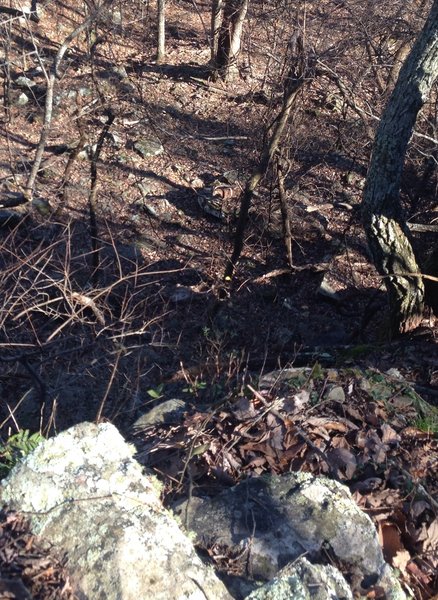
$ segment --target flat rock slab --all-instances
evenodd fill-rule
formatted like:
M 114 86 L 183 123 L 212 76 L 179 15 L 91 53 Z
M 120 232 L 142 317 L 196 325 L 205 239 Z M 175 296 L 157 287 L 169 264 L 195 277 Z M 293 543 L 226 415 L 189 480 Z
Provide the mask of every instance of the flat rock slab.
M 328 565 L 314 565 L 305 558 L 301 558 L 282 569 L 274 579 L 265 585 L 251 593 L 246 600 L 347 600 L 353 600 L 353 595 L 346 581 L 340 572 L 335 567 Z

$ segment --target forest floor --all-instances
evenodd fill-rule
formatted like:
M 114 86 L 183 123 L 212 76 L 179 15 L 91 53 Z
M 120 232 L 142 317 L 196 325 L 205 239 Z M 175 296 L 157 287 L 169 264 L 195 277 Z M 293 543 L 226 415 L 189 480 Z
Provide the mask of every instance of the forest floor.
M 276 23 L 256 24 L 264 6 L 256 3 L 250 18 L 239 70 L 228 84 L 211 80 L 207 67 L 210 56 L 205 29 L 210 17 L 207 2 L 171 3 L 167 17 L 167 56 L 164 65 L 154 62 L 152 17 L 147 6 L 112 15 L 90 53 L 90 40 L 80 36 L 67 52 L 56 87 L 54 116 L 32 206 L 19 205 L 41 132 L 44 109 L 45 78 L 41 66 L 49 67 L 64 38 L 80 20 L 80 7 L 73 1 L 46 5 L 40 23 L 10 21 L 4 52 L 4 110 L 0 125 L 0 210 L 11 212 L 0 228 L 0 347 L 1 433 L 3 441 L 22 427 L 52 434 L 82 420 L 109 419 L 127 433 L 136 418 L 160 401 L 182 396 L 192 403 L 192 411 L 177 431 L 157 430 L 157 434 L 190 437 L 205 405 L 220 406 L 220 415 L 204 434 L 203 444 L 215 441 L 215 457 L 225 434 L 240 423 L 233 401 L 247 396 L 258 410 L 261 399 L 245 387 L 269 371 L 294 366 L 311 368 L 309 397 L 318 399 L 306 422 L 299 421 L 307 437 L 293 441 L 287 425 L 264 418 L 254 436 L 261 438 L 269 430 L 284 447 L 282 467 L 257 441 L 235 456 L 229 482 L 249 472 L 283 472 L 291 467 L 327 473 L 327 465 L 317 463 L 313 445 L 338 457 L 338 477 L 348 485 L 378 526 L 387 554 L 417 598 L 427 599 L 438 593 L 437 565 L 437 422 L 412 413 L 413 397 L 388 410 L 388 401 L 405 395 L 409 385 L 434 406 L 438 404 L 437 328 L 433 314 L 427 314 L 419 331 L 389 342 L 386 293 L 370 260 L 360 217 L 360 205 L 371 145 L 367 141 L 358 152 L 358 123 L 338 103 L 327 81 L 316 80 L 304 89 L 292 115 L 282 154 L 289 168 L 285 181 L 291 221 L 293 268 L 287 265 L 274 164 L 262 182 L 251 207 L 242 255 L 231 281 L 222 280 L 232 251 L 241 191 L 257 164 L 267 128 L 278 112 L 281 86 L 277 88 L 265 55 Z M 97 161 L 96 215 L 100 250 L 97 271 L 90 233 L 90 193 L 92 182 L 92 155 L 107 120 L 108 108 L 116 115 Z M 394 381 L 388 395 L 367 395 L 358 383 L 365 372 L 372 381 L 391 368 Z M 436 207 L 431 193 L 407 210 L 418 221 L 428 222 Z M 215 187 L 226 189 L 218 218 L 204 209 L 205 199 Z M 339 397 L 321 401 L 330 387 L 347 389 L 348 407 L 339 421 Z M 142 157 L 140 146 L 152 141 L 163 148 L 156 156 Z M 415 236 L 416 247 L 433 246 L 435 233 Z M 265 402 L 275 401 L 275 386 L 263 398 Z M 212 467 L 206 460 L 200 468 L 200 478 Z M 410 172 L 404 184 L 408 190 L 415 187 Z M 353 464 L 368 465 L 359 478 Z M 370 450 L 371 436 L 380 453 Z

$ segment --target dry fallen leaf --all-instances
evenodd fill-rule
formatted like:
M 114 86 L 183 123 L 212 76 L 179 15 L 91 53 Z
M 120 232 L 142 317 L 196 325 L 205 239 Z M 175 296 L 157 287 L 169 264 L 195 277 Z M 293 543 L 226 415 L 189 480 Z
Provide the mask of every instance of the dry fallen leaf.
M 399 550 L 395 555 L 392 560 L 392 566 L 400 570 L 403 574 L 407 573 L 406 567 L 411 559 L 410 553 L 406 550 Z
M 385 560 L 391 563 L 398 552 L 405 550 L 402 543 L 400 533 L 398 527 L 389 521 L 379 524 L 379 540 L 381 545 Z
M 400 437 L 392 427 L 386 423 L 385 423 L 381 425 L 382 437 L 382 442 L 385 443 L 392 444 L 396 444 L 400 441 Z

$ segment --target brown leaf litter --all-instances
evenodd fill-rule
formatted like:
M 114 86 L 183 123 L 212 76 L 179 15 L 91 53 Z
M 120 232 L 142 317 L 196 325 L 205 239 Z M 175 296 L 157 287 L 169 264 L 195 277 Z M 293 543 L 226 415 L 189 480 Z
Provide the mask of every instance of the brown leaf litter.
M 345 369 L 337 371 L 315 365 L 313 369 L 290 369 L 261 379 L 257 390 L 252 386 L 214 409 L 188 411 L 180 425 L 154 427 L 139 435 L 140 459 L 155 470 L 166 482 L 165 500 L 171 502 L 176 496 L 194 494 L 213 495 L 225 485 L 232 485 L 243 478 L 271 473 L 280 474 L 292 471 L 304 471 L 337 479 L 349 487 L 357 503 L 375 523 L 386 560 L 396 569 L 408 592 L 421 600 L 431 599 L 438 591 L 438 483 L 436 479 L 438 463 L 437 414 L 397 375 L 384 375 L 374 370 Z M 220 568 L 236 573 L 236 557 L 224 557 L 221 549 L 207 548 Z

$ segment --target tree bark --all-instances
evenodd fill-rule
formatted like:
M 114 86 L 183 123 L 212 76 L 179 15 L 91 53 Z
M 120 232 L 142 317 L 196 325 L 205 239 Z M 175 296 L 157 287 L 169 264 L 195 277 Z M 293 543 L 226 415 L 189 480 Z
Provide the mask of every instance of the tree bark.
M 163 62 L 165 58 L 165 0 L 157 0 L 157 58 L 157 63 Z
M 215 71 L 216 77 L 220 77 L 225 80 L 227 79 L 231 69 L 236 63 L 238 55 L 240 51 L 242 30 L 248 7 L 248 0 L 224 0 L 223 17 L 220 24 L 214 61 Z M 213 46 L 216 43 L 213 37 Z
M 211 23 L 211 63 L 213 66 L 215 65 L 218 48 L 219 38 L 219 34 L 222 22 L 223 16 L 223 0 L 213 0 L 212 4 Z
M 397 82 L 382 117 L 375 139 L 362 206 L 364 227 L 375 266 L 384 278 L 388 293 L 392 334 L 404 333 L 419 325 L 424 310 L 424 284 L 422 278 L 417 276 L 406 277 L 407 273 L 420 273 L 411 243 L 410 234 L 403 216 L 399 194 L 405 155 L 419 111 L 423 105 L 438 74 L 438 0 L 434 0 L 429 16 L 400 72 Z

